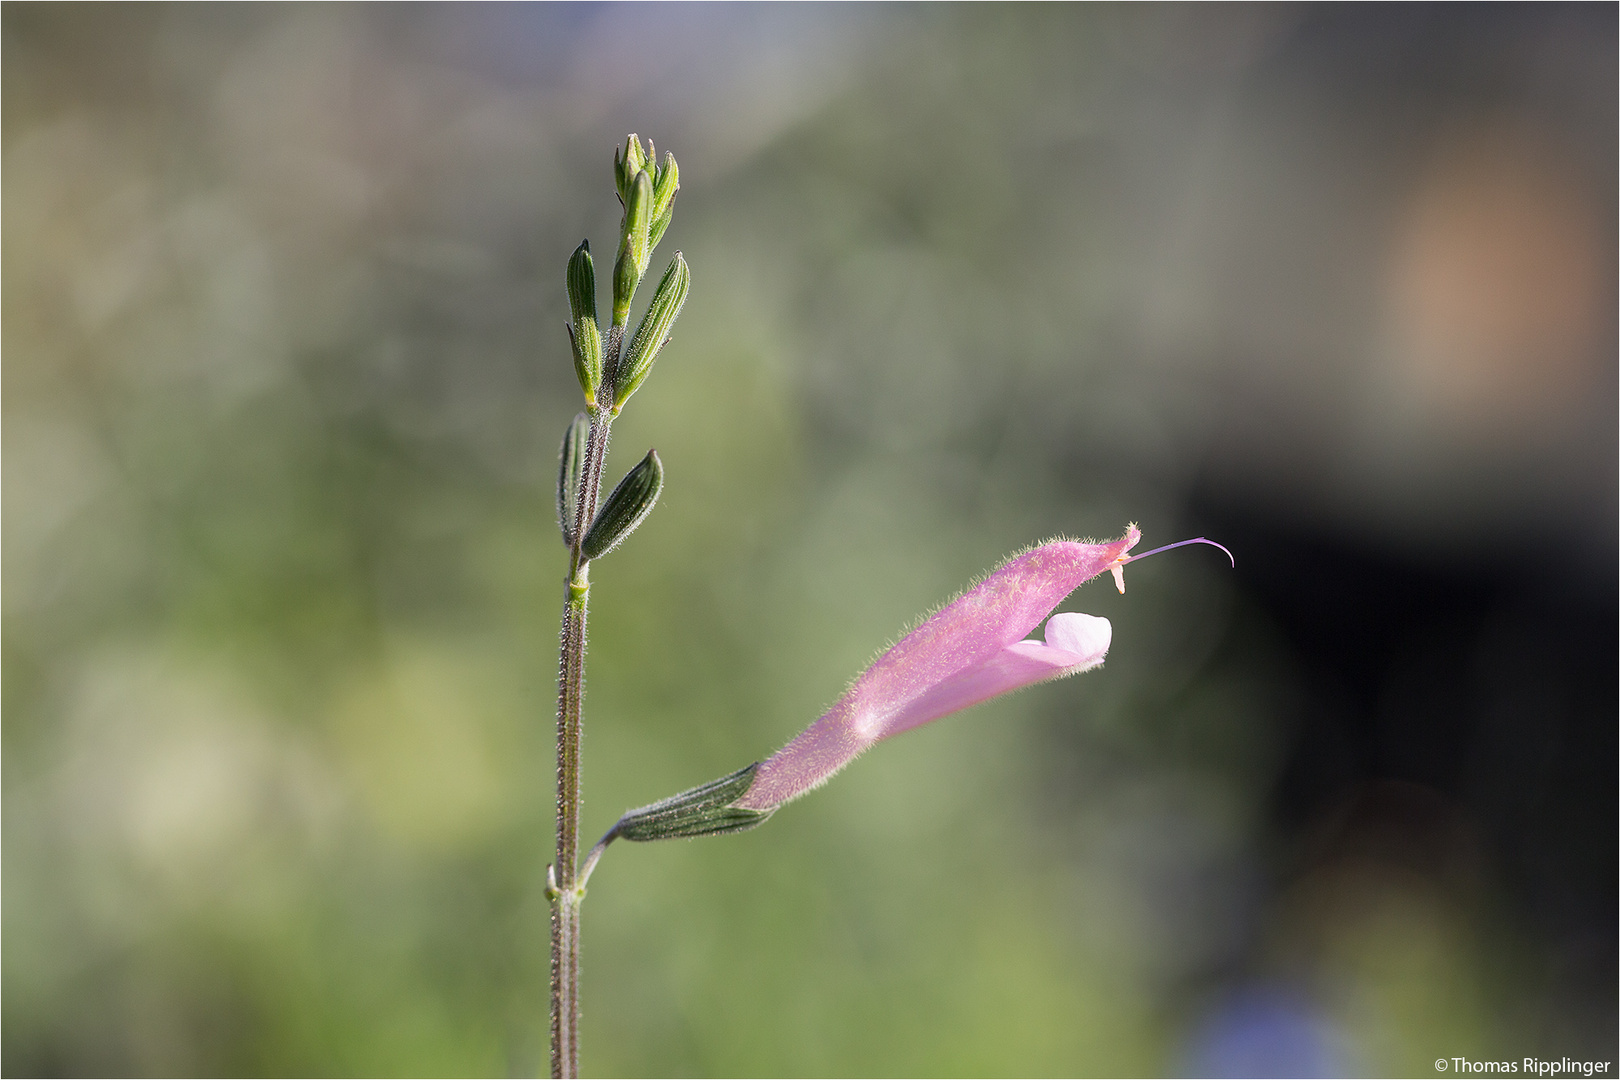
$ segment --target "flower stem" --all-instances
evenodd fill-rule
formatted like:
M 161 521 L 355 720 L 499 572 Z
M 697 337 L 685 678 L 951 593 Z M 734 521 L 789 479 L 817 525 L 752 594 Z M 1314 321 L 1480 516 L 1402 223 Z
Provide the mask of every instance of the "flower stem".
M 557 724 L 556 857 L 548 872 L 547 894 L 551 904 L 551 1076 L 575 1078 L 578 1074 L 580 908 L 584 895 L 583 881 L 577 877 L 582 716 L 590 564 L 581 551 L 582 540 L 596 514 L 612 418 L 606 409 L 593 407 L 575 521 L 561 630 Z

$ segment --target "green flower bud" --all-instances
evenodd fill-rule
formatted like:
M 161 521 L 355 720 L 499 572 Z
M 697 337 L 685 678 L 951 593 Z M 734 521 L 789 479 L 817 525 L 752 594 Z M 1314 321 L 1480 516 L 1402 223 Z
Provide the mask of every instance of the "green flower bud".
M 664 166 L 659 169 L 655 178 L 652 212 L 652 221 L 649 232 L 649 250 L 656 247 L 672 219 L 674 198 L 679 188 L 678 168 L 672 154 L 666 152 Z
M 649 232 L 653 199 L 653 184 L 650 176 L 645 169 L 637 173 L 631 186 L 625 212 L 621 243 L 615 267 L 613 325 L 622 325 L 626 322 L 635 289 L 644 273 L 650 255 Z
M 690 281 L 689 268 L 678 251 L 667 269 L 618 369 L 615 381 L 613 407 L 615 414 L 646 378 L 659 352 L 667 341 L 686 297 Z
M 601 336 L 597 325 L 594 268 L 587 240 L 582 242 L 569 260 L 566 279 L 572 319 L 569 329 L 576 372 L 587 403 L 594 406 L 603 375 L 603 362 Z
M 614 164 L 616 185 L 621 202 L 627 205 L 631 186 L 637 173 L 647 167 L 649 155 L 644 151 L 637 135 L 633 133 L 627 137 L 626 145 L 621 149 L 616 148 Z
M 638 527 L 653 507 L 663 486 L 663 469 L 655 450 L 650 453 L 623 478 L 604 502 L 581 543 L 581 550 L 586 559 L 596 559 L 609 552 Z
M 559 525 L 565 546 L 572 548 L 574 540 L 573 532 L 578 511 L 580 491 L 585 463 L 590 421 L 583 411 L 575 417 L 564 435 L 560 449 L 556 499 Z

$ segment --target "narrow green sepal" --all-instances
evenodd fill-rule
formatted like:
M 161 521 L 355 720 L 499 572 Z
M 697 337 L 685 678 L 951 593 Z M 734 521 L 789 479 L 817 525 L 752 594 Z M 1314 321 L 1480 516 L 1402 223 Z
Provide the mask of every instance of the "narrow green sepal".
M 618 369 L 615 381 L 613 406 L 616 412 L 638 388 L 648 375 L 659 352 L 668 340 L 688 292 L 690 281 L 689 268 L 679 251 L 666 271 Z
M 558 521 L 565 547 L 572 548 L 574 524 L 577 514 L 589 432 L 589 421 L 586 413 L 579 413 L 573 420 L 565 433 L 560 447 L 557 489 L 557 507 Z
M 650 450 L 646 457 L 627 473 L 604 502 L 582 541 L 581 549 L 586 559 L 596 559 L 609 552 L 638 527 L 653 507 L 663 486 L 663 468 L 655 450 Z
M 721 779 L 624 814 L 608 836 L 635 841 L 647 841 L 715 835 L 749 830 L 764 823 L 775 811 L 743 809 L 729 805 L 745 795 L 759 767 L 757 762 Z
M 567 288 L 572 320 L 569 328 L 576 373 L 588 404 L 594 405 L 601 385 L 603 370 L 602 344 L 596 316 L 595 281 L 594 266 L 587 241 L 582 241 L 569 260 L 567 271 Z

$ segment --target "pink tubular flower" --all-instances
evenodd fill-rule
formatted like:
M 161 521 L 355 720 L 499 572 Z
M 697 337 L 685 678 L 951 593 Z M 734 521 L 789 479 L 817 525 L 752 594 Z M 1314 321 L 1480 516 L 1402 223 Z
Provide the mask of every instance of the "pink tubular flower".
M 602 849 L 616 837 L 639 841 L 735 832 L 760 825 L 781 805 L 821 785 L 864 750 L 881 740 L 1016 689 L 1096 668 L 1102 663 L 1112 639 L 1109 620 L 1081 613 L 1051 613 L 1075 588 L 1108 570 L 1119 588 L 1124 593 L 1123 566 L 1157 552 L 1198 542 L 1226 549 L 1204 538 L 1183 541 L 1134 556 L 1127 553 L 1141 538 L 1133 524 L 1119 540 L 1100 544 L 1058 540 L 1039 545 L 1007 561 L 984 580 L 938 610 L 879 657 L 822 717 L 770 758 L 714 782 L 625 814 L 597 845 L 586 866 L 593 866 Z M 1046 619 L 1044 641 L 1024 637 Z
M 868 747 L 881 740 L 1000 695 L 1037 683 L 1089 670 L 1101 665 L 1111 641 L 1111 624 L 1104 618 L 1072 612 L 1050 616 L 1043 641 L 1025 638 L 1072 590 L 1107 570 L 1115 570 L 1123 592 L 1122 568 L 1141 535 L 1133 524 L 1120 540 L 1099 544 L 1054 540 L 1014 557 L 975 586 L 940 609 L 881 656 L 820 719 L 760 766 L 745 794 L 733 804 L 737 809 L 770 810 L 819 786 Z

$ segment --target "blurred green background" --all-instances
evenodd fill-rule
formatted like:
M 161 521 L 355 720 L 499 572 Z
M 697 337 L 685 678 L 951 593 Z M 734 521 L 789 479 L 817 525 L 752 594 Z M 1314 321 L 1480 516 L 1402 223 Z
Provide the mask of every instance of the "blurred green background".
M 674 340 L 616 428 L 613 478 L 655 445 L 669 484 L 647 525 L 593 572 L 584 828 L 762 757 L 808 723 L 904 625 L 1016 548 L 1056 533 L 1112 537 L 1137 520 L 1147 547 L 1207 531 L 1236 549 L 1238 570 L 1201 548 L 1144 563 L 1124 597 L 1095 582 L 1067 604 L 1114 620 L 1108 665 L 907 734 L 746 836 L 612 849 L 585 906 L 584 1068 L 593 1075 L 1432 1074 L 1434 1058 L 1615 1057 L 1616 12 L 1614 7 L 117 6 L 8 4 L 4 7 L 4 1071 L 8 1074 L 528 1075 L 544 1069 L 555 652 L 564 558 L 551 510 L 556 442 L 579 404 L 564 333 L 563 264 L 581 237 L 610 252 L 617 228 L 610 153 L 632 130 L 677 153 L 684 188 L 658 264 L 683 249 L 694 285 Z

